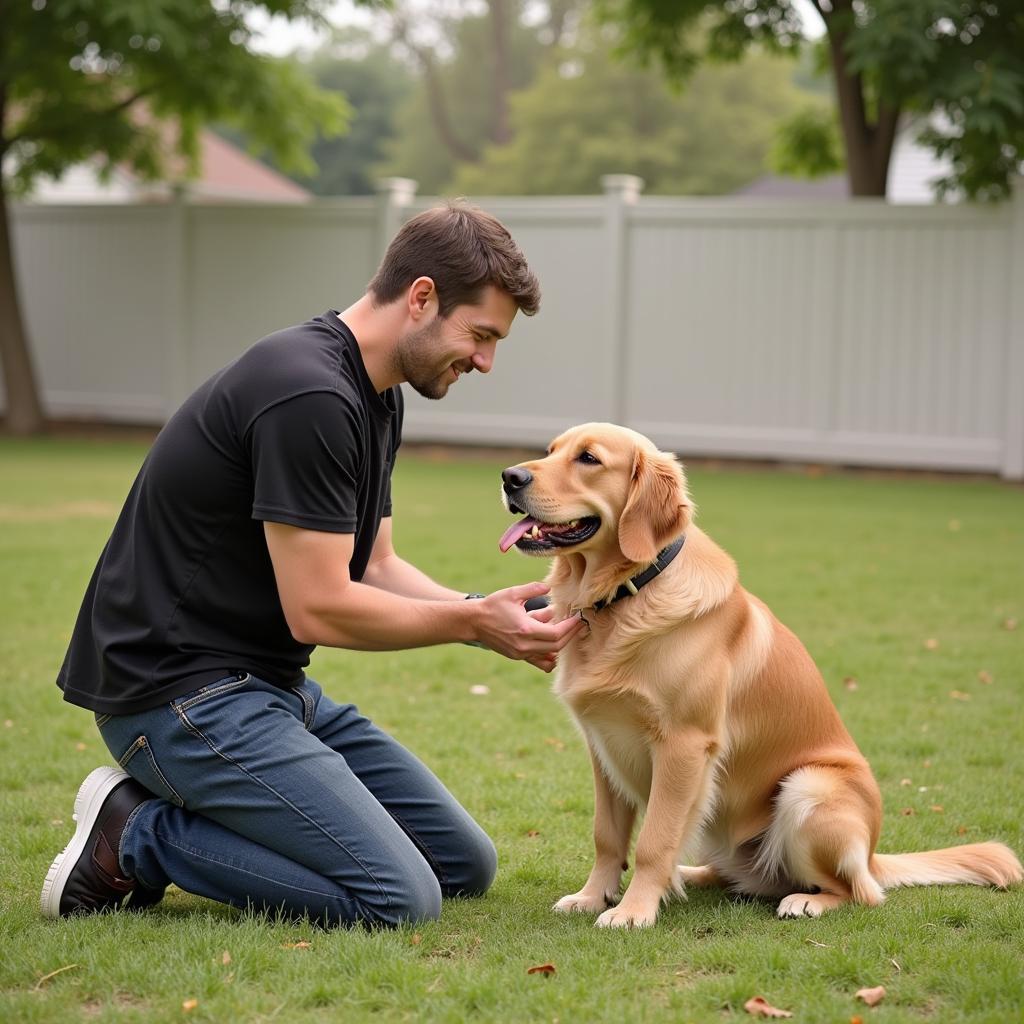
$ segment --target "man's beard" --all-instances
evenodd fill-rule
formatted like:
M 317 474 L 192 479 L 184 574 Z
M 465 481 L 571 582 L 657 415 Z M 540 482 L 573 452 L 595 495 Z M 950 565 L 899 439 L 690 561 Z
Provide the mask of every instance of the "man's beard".
M 442 324 L 438 316 L 430 324 L 401 336 L 395 349 L 395 363 L 402 379 L 423 397 L 435 400 L 443 398 L 447 393 L 451 382 L 447 379 L 451 366 L 451 362 L 439 363 L 440 343 Z

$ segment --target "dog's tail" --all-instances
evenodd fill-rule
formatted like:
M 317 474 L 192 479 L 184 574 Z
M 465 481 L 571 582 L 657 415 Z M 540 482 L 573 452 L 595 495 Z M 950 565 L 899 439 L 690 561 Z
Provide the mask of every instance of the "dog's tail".
M 1002 843 L 986 842 L 925 852 L 901 854 L 875 854 L 870 860 L 870 874 L 884 887 L 947 884 L 991 885 L 1001 889 L 1024 880 L 1024 869 L 1014 853 Z

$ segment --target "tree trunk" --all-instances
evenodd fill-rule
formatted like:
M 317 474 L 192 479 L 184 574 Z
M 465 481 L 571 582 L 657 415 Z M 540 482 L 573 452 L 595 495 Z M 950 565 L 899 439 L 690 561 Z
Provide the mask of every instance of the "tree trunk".
M 505 0 L 490 0 L 489 6 L 494 52 L 491 67 L 491 80 L 494 91 L 492 114 L 491 140 L 496 144 L 501 145 L 508 143 L 512 137 L 509 121 L 510 68 L 511 64 L 510 43 L 510 31 L 511 13 Z
M 8 430 L 17 435 L 37 434 L 43 431 L 45 422 L 27 337 L 20 310 L 10 233 L 7 198 L 0 179 L 0 362 L 4 376 L 6 407 L 5 419 Z
M 869 124 L 862 76 L 849 70 L 846 49 L 847 31 L 840 25 L 838 14 L 821 12 L 826 26 L 831 55 L 846 158 L 848 179 L 851 195 L 886 197 L 888 172 L 900 113 L 899 109 L 880 106 L 877 123 Z M 836 3 L 834 10 L 838 11 L 841 6 L 849 8 L 849 4 Z

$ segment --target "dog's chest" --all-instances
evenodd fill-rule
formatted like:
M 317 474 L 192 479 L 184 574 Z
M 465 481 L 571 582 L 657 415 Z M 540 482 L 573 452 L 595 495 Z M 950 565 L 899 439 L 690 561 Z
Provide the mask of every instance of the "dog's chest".
M 561 656 L 555 691 L 574 717 L 608 778 L 616 789 L 638 806 L 645 804 L 649 796 L 652 774 L 651 736 L 657 732 L 660 713 L 653 698 L 657 657 L 650 653 L 619 659 L 606 647 L 587 642 L 602 639 L 595 636 L 573 644 Z

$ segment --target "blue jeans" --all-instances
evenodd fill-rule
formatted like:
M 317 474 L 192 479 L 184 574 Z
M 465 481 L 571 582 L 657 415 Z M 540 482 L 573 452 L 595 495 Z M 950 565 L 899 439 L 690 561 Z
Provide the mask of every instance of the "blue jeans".
M 170 882 L 187 891 L 242 908 L 308 916 L 326 924 L 389 924 L 438 918 L 442 896 L 483 894 L 496 872 L 496 850 L 488 837 L 421 761 L 349 705 L 334 704 L 311 679 L 287 691 L 240 672 L 143 713 L 96 718 L 104 742 L 122 767 L 159 798 L 140 804 L 126 823 L 120 849 L 121 870 L 157 895 Z

